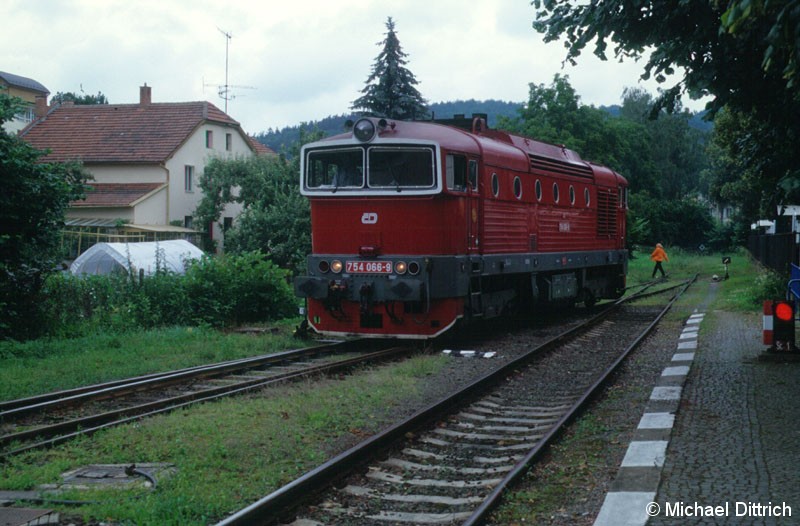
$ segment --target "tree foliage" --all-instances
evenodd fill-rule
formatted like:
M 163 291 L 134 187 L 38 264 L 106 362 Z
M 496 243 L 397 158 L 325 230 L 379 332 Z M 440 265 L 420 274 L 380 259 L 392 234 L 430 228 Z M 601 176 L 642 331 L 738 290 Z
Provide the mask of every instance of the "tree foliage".
M 35 149 L 15 135 L 10 135 L 0 128 L 0 176 L 5 186 L 0 194 L 0 314 L 0 337 L 26 338 L 36 336 L 41 328 L 40 292 L 45 278 L 54 271 L 59 258 L 59 235 L 64 222 L 64 215 L 70 201 L 83 198 L 87 175 L 79 164 L 40 163 L 39 159 L 45 153 Z M 0 126 L 19 111 L 21 101 L 0 94 Z
M 800 0 L 777 2 L 766 0 L 733 0 L 726 2 L 711 0 L 647 0 L 640 2 L 613 0 L 603 2 L 577 3 L 567 0 L 534 0 L 536 17 L 533 28 L 544 34 L 546 42 L 566 38 L 567 53 L 566 60 L 574 64 L 587 45 L 593 44 L 595 55 L 604 60 L 608 58 L 608 44 L 614 43 L 613 53 L 616 58 L 645 59 L 643 79 L 654 77 L 662 83 L 679 68 L 684 70 L 684 77 L 664 92 L 661 102 L 668 105 L 685 93 L 695 97 L 709 95 L 715 98 L 710 106 L 714 112 L 727 105 L 746 110 L 756 106 L 763 106 L 763 93 L 777 94 L 775 103 L 796 102 L 797 86 L 795 80 L 799 48 L 796 41 L 797 29 L 800 24 Z
M 299 149 L 302 144 L 318 139 L 321 133 L 302 131 L 300 139 L 287 154 L 291 155 L 291 159 L 287 159 L 287 155 L 273 156 L 261 156 L 229 160 L 214 158 L 206 167 L 199 183 L 204 195 L 194 215 L 203 225 L 218 220 L 226 203 L 235 202 L 243 204 L 244 210 L 232 227 L 226 233 L 226 251 L 234 253 L 261 251 L 271 260 L 281 267 L 296 271 L 304 268 L 306 255 L 311 251 L 309 202 L 299 193 Z
M 691 97 L 712 96 L 708 108 L 712 117 L 725 108 L 748 123 L 748 128 L 738 127 L 736 138 L 740 151 L 737 163 L 748 166 L 749 178 L 765 179 L 767 185 L 761 187 L 767 193 L 758 198 L 743 193 L 737 204 L 746 205 L 746 199 L 762 202 L 776 201 L 771 189 L 778 187 L 783 191 L 776 199 L 786 203 L 800 184 L 800 150 L 794 146 L 800 138 L 800 84 L 798 80 L 798 57 L 800 53 L 800 0 L 773 1 L 767 0 L 731 0 L 724 2 L 713 0 L 647 0 L 640 2 L 614 1 L 578 3 L 567 0 L 533 0 L 537 15 L 532 27 L 545 35 L 545 41 L 565 39 L 567 61 L 574 63 L 587 46 L 592 46 L 594 54 L 604 60 L 609 56 L 608 46 L 612 43 L 614 58 L 644 59 L 643 79 L 653 77 L 661 83 L 681 69 L 683 77 L 664 90 L 652 106 L 652 115 L 658 115 L 663 108 L 674 110 L 683 94 Z
M 108 100 L 105 95 L 98 91 L 96 95 L 85 94 L 83 93 L 79 95 L 73 92 L 57 92 L 51 99 L 51 104 L 60 104 L 66 102 L 71 102 L 77 105 L 85 105 L 108 104 Z
M 400 43 L 395 31 L 395 24 L 390 16 L 386 24 L 387 29 L 386 38 L 378 44 L 384 47 L 376 59 L 361 96 L 352 103 L 351 110 L 361 110 L 367 115 L 399 119 L 411 119 L 425 117 L 428 113 L 426 102 L 416 87 L 418 83 L 415 77 L 407 67 L 407 54 L 402 51 Z
M 641 89 L 627 89 L 623 94 L 623 102 L 617 118 L 605 110 L 582 104 L 568 77 L 556 74 L 551 85 L 530 84 L 528 101 L 520 111 L 518 119 L 502 120 L 500 126 L 525 136 L 565 146 L 576 151 L 584 159 L 607 165 L 627 178 L 632 195 L 629 228 L 629 237 L 633 243 L 651 243 L 660 242 L 696 248 L 713 229 L 713 222 L 705 207 L 698 199 L 702 184 L 701 174 L 706 167 L 704 152 L 705 134 L 689 126 L 690 112 L 680 112 L 653 120 L 646 117 L 653 102 L 653 96 Z

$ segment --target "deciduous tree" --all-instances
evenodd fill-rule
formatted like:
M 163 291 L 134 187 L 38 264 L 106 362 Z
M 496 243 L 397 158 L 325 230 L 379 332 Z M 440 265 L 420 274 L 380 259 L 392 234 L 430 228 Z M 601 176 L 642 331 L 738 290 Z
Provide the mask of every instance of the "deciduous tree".
M 800 55 L 800 0 L 730 0 L 723 2 L 712 0 L 646 0 L 639 2 L 612 0 L 600 2 L 574 2 L 570 0 L 532 0 L 537 14 L 532 27 L 545 35 L 545 41 L 564 39 L 567 50 L 565 60 L 574 64 L 585 49 L 591 47 L 595 55 L 605 60 L 609 57 L 609 45 L 613 46 L 613 56 L 618 59 L 644 59 L 643 79 L 653 78 L 666 83 L 670 75 L 682 72 L 682 77 L 664 90 L 653 106 L 652 113 L 656 117 L 662 108 L 675 109 L 682 95 L 712 97 L 708 107 L 711 117 L 724 108 L 744 116 L 751 124 L 750 131 L 739 135 L 739 150 L 755 177 L 766 180 L 769 193 L 776 188 L 783 189 L 783 195 L 777 200 L 786 202 L 791 198 L 790 191 L 800 187 L 800 148 L 795 147 L 800 137 L 800 83 L 798 79 L 798 59 Z M 759 201 L 771 200 L 750 195 L 748 199 Z
M 283 156 L 263 156 L 228 160 L 222 159 L 212 159 L 206 167 L 199 183 L 204 195 L 194 215 L 200 224 L 208 224 L 213 221 L 218 221 L 223 207 L 230 202 L 238 202 L 244 206 L 243 213 L 239 216 L 231 229 L 226 232 L 226 251 L 233 253 L 260 251 L 279 266 L 295 271 L 304 269 L 305 259 L 311 248 L 310 227 L 310 212 L 307 200 L 299 193 L 299 181 L 300 145 L 321 138 L 321 133 L 302 130 L 299 141 Z
M 73 92 L 57 92 L 51 99 L 51 104 L 58 104 L 66 102 L 72 102 L 77 105 L 84 105 L 107 104 L 109 103 L 105 95 L 99 92 L 95 95 L 88 95 L 83 93 L 79 95 Z
M 87 176 L 79 164 L 42 163 L 38 161 L 44 153 L 35 149 L 21 139 L 6 132 L 0 126 L 0 178 L 3 182 L 3 190 L 0 194 L 0 337 L 21 339 L 36 336 L 41 330 L 41 300 L 39 296 L 45 277 L 55 271 L 59 256 L 59 235 L 64 223 L 64 215 L 70 201 L 83 198 Z M 0 125 L 19 111 L 22 101 L 0 94 Z

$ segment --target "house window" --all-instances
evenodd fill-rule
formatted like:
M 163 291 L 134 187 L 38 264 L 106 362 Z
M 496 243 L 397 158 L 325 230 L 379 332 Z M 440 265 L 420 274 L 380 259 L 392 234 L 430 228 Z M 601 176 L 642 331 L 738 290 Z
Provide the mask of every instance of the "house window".
M 233 225 L 233 218 L 231 217 L 224 217 L 223 220 L 223 232 L 227 232 Z
M 226 151 L 231 151 L 232 149 L 232 134 L 230 133 L 226 133 Z
M 205 133 L 205 142 L 206 148 L 213 148 L 213 131 L 209 130 L 208 129 Z
M 184 219 L 184 227 L 189 229 L 193 228 L 193 216 L 185 216 Z
M 185 191 L 188 193 L 193 192 L 194 183 L 193 178 L 194 180 L 194 166 L 189 165 L 185 165 Z

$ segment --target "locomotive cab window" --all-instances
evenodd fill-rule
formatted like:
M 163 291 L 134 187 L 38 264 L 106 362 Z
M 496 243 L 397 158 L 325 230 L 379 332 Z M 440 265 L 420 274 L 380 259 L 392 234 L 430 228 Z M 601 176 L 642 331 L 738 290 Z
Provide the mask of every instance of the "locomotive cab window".
M 478 163 L 474 160 L 470 160 L 468 166 L 468 181 L 470 188 L 474 191 L 478 191 Z
M 430 188 L 434 186 L 435 182 L 434 158 L 432 150 L 427 148 L 381 148 L 376 147 L 368 149 L 368 187 L 373 188 L 387 188 L 399 190 L 406 188 L 411 189 Z
M 358 188 L 363 187 L 363 149 L 355 149 L 320 151 L 312 151 L 308 154 L 306 174 L 306 187 L 313 189 L 328 189 L 335 190 L 339 188 Z
M 462 191 L 466 191 L 467 179 L 467 161 L 466 156 L 449 154 L 446 157 L 446 173 L 447 187 L 449 190 Z

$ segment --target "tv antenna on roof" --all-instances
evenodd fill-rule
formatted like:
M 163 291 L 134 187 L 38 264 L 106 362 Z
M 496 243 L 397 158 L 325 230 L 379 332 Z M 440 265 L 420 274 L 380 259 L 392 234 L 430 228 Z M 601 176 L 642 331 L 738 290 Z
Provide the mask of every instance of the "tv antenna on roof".
M 232 38 L 232 32 L 227 32 L 218 27 L 216 28 L 225 36 L 226 40 L 225 63 L 225 81 L 223 85 L 217 85 L 219 96 L 225 101 L 224 106 L 224 110 L 227 115 L 228 108 L 228 101 L 234 99 L 235 97 L 231 92 L 231 88 L 246 89 L 255 89 L 254 87 L 250 86 L 233 85 L 229 84 L 228 74 L 229 68 L 229 44 Z

